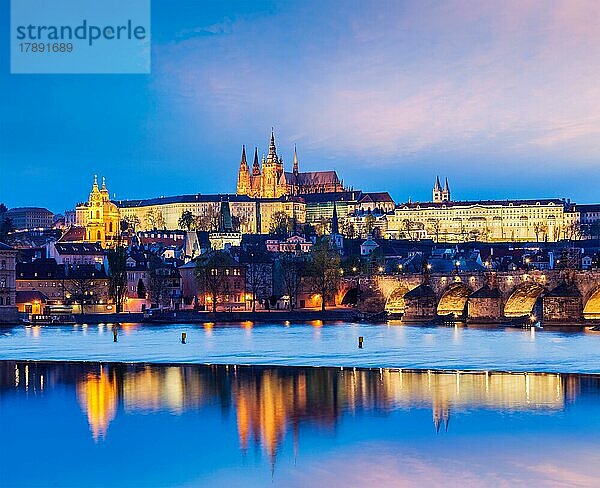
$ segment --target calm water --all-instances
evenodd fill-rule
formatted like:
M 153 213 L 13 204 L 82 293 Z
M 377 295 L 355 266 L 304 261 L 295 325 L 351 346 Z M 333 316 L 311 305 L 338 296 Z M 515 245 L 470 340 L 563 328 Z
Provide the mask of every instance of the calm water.
M 600 373 L 600 333 L 587 329 L 523 329 L 488 327 L 437 327 L 409 326 L 396 324 L 379 325 L 312 322 L 289 325 L 254 325 L 250 323 L 223 325 L 156 325 L 122 324 L 119 328 L 118 343 L 113 343 L 112 325 L 76 326 L 19 326 L 0 329 L 0 359 L 29 360 L 65 360 L 231 364 L 259 364 L 304 366 L 389 367 L 424 369 L 532 371 L 575 373 Z M 358 336 L 364 336 L 364 349 L 357 349 Z M 180 342 L 181 332 L 187 333 L 187 345 Z
M 600 414 L 600 377 L 550 374 L 464 373 L 432 373 L 378 369 L 302 368 L 282 367 L 19 362 L 0 361 L 0 485 L 4 487 L 113 487 L 312 486 L 337 487 L 360 486 L 598 486 L 600 479 Z

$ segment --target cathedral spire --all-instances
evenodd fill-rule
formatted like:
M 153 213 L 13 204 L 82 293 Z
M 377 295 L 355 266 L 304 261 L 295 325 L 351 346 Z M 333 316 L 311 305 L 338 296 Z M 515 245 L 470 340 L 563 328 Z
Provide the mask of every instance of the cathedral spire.
M 106 192 L 109 190 L 107 190 L 105 177 L 102 177 L 102 185 L 101 190 Z
M 98 182 L 97 175 L 94 175 L 94 180 L 93 185 L 92 192 L 98 192 L 99 190 L 98 186 Z
M 334 199 L 333 206 L 333 211 L 331 227 L 331 234 L 339 234 L 339 225 L 337 211 L 335 201 Z
M 241 163 L 246 164 L 247 164 L 246 156 L 245 145 L 243 145 L 242 150 L 242 152 Z
M 272 127 L 270 142 L 268 155 L 268 159 L 273 162 L 277 162 L 277 156 L 275 142 L 274 134 L 274 130 Z
M 298 174 L 299 170 L 298 160 L 297 155 L 296 145 L 294 145 L 293 165 L 293 172 L 296 176 Z
M 450 191 L 448 182 L 448 178 L 446 176 L 443 190 L 447 192 L 449 192 Z
M 256 176 L 260 175 L 260 167 L 259 162 L 258 151 L 257 147 L 255 147 L 255 151 L 254 158 L 252 176 Z
M 436 180 L 434 188 L 434 190 L 439 191 L 441 191 L 441 186 L 439 178 L 439 176 L 436 176 Z

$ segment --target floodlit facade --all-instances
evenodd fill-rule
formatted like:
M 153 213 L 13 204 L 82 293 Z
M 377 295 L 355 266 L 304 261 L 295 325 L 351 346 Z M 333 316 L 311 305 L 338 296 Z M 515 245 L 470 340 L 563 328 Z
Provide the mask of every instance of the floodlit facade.
M 450 197 L 447 180 L 443 190 L 440 190 L 439 180 L 436 180 L 433 202 L 410 202 L 397 206 L 393 214 L 387 216 L 386 238 L 422 238 L 424 234 L 435 241 L 444 242 L 485 241 L 492 242 L 525 241 L 552 242 L 564 239 L 579 239 L 579 213 L 569 201 L 558 199 L 462 201 L 443 200 Z

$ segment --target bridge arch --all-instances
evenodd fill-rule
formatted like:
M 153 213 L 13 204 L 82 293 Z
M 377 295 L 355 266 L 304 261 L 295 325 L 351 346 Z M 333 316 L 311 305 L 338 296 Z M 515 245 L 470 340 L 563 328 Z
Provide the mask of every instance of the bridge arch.
M 403 313 L 405 308 L 404 296 L 409 290 L 409 288 L 403 284 L 402 284 L 394 289 L 386 301 L 385 310 L 389 313 Z
M 584 305 L 583 315 L 585 319 L 600 319 L 600 286 L 599 286 L 590 293 L 585 302 Z
M 460 282 L 455 282 L 446 289 L 439 300 L 437 307 L 437 315 L 448 315 L 450 314 L 459 315 L 464 313 L 469 295 L 474 292 L 471 288 L 465 284 Z
M 358 299 L 358 289 L 356 286 L 346 290 L 346 291 L 343 295 L 341 302 L 342 305 L 357 305 Z
M 522 317 L 531 314 L 537 301 L 546 290 L 544 287 L 537 283 L 533 282 L 526 282 L 520 284 L 513 289 L 506 302 L 504 308 L 504 316 L 509 318 L 518 317 Z

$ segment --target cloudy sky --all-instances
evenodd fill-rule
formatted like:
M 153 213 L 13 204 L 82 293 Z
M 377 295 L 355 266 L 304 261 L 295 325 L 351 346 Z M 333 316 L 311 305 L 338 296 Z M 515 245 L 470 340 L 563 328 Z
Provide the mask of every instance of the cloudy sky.
M 61 212 L 86 198 L 94 173 L 106 176 L 110 192 L 123 199 L 187 193 L 234 192 L 242 143 L 266 153 L 270 128 L 274 126 L 279 150 L 290 167 L 294 142 L 298 147 L 301 170 L 336 169 L 348 185 L 367 190 L 388 190 L 397 201 L 428 199 L 435 174 L 449 177 L 454 199 L 568 197 L 582 203 L 600 200 L 600 1 L 405 1 L 325 0 L 241 2 L 223 1 L 157 0 L 152 3 L 152 73 L 148 75 L 10 75 L 8 56 L 0 56 L 0 199 L 9 206 L 40 205 Z M 8 0 L 2 0 L 1 32 L 9 32 Z M 8 53 L 8 35 L 1 36 L 0 52 Z

